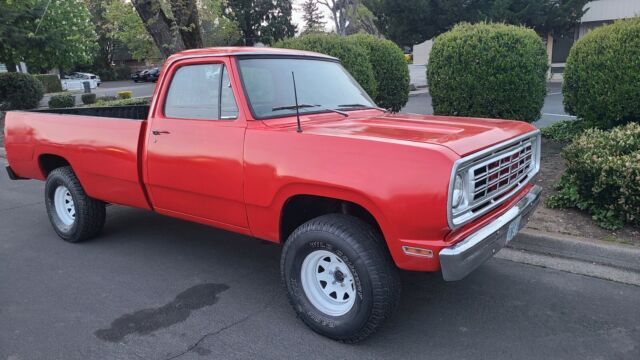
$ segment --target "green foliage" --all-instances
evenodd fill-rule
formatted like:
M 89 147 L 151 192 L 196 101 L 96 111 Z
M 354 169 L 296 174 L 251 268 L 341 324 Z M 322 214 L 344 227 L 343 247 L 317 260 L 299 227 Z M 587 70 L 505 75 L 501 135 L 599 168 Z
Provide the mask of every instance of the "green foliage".
M 485 21 L 500 22 L 517 25 L 522 25 L 532 28 L 541 34 L 551 33 L 562 33 L 566 30 L 572 28 L 584 14 L 583 7 L 590 0 L 363 0 L 364 4 L 373 12 L 377 19 L 376 23 L 378 27 L 386 37 L 403 46 L 408 46 L 425 41 L 448 30 L 456 23 Z
M 44 10 L 41 4 L 32 1 L 0 0 L 0 63 L 4 63 L 9 71 L 15 71 L 15 64 L 23 60 L 24 56 L 30 51 L 30 47 L 42 45 L 42 35 L 38 36 L 34 36 L 34 31 L 37 21 Z
M 199 10 L 204 46 L 208 47 L 235 45 L 241 42 L 242 36 L 237 23 L 230 19 L 224 16 L 224 0 L 201 0 L 199 3 Z
M 0 111 L 13 110 L 32 109 L 37 107 L 43 96 L 43 85 L 33 76 L 28 74 L 18 73 L 0 73 Z
M 608 128 L 633 121 L 640 123 L 640 16 L 634 19 L 617 21 L 613 24 L 595 29 L 576 42 L 570 52 L 564 73 L 563 93 L 565 109 L 570 113 L 599 128 Z
M 227 0 L 225 10 L 226 17 L 238 25 L 246 45 L 252 45 L 258 42 L 269 44 L 285 38 L 294 36 L 297 28 L 291 23 L 292 9 L 292 2 L 289 0 Z
M 131 98 L 133 94 L 132 91 L 121 91 L 117 93 L 119 99 L 129 99 Z
M 61 82 L 58 75 L 52 74 L 39 74 L 33 76 L 42 83 L 43 87 L 45 93 L 54 93 L 62 91 L 62 87 Z
M 401 110 L 408 100 L 409 90 L 409 73 L 404 54 L 398 46 L 389 40 L 380 39 L 374 36 L 366 34 L 358 34 L 347 37 L 348 40 L 366 48 L 369 52 L 368 56 L 375 75 L 377 94 L 375 101 L 378 106 L 397 112 Z
M 97 97 L 96 101 L 99 102 L 107 102 L 114 101 L 118 100 L 118 97 L 114 96 L 100 96 L 102 97 Z
M 125 45 L 133 58 L 139 61 L 152 58 L 160 58 L 161 56 L 153 40 L 146 30 L 142 21 L 136 12 L 131 2 L 123 0 L 110 0 L 102 3 L 103 11 L 104 23 L 101 30 L 105 36 L 114 41 L 118 41 Z
M 568 142 L 574 140 L 578 136 L 582 134 L 586 129 L 590 128 L 586 122 L 578 120 L 566 120 L 564 121 L 559 121 L 552 124 L 551 125 L 541 129 L 541 132 L 544 137 L 557 141 L 564 142 Z
M 75 105 L 75 96 L 72 94 L 62 94 L 58 95 L 52 95 L 48 102 L 49 108 L 67 108 L 74 107 Z
M 78 64 L 86 64 L 91 62 L 97 49 L 97 37 L 94 27 L 91 22 L 91 16 L 83 0 L 52 0 L 45 14 L 39 23 L 38 32 L 44 38 L 42 42 L 35 42 L 23 56 L 30 69 L 37 69 L 44 70 L 54 68 L 70 69 Z M 41 5 L 46 4 L 48 0 L 23 0 Z
M 329 55 L 337 58 L 341 60 L 343 65 L 362 87 L 372 98 L 376 98 L 377 94 L 377 86 L 373 69 L 370 62 L 368 49 L 359 44 L 342 37 L 332 34 L 310 34 L 302 37 L 285 39 L 274 44 L 274 47 L 312 51 Z
M 457 24 L 452 30 L 437 37 L 431 50 L 427 75 L 429 87 L 435 114 L 447 115 L 485 117 L 521 120 L 532 122 L 539 118 L 546 91 L 547 54 L 541 39 L 534 31 L 523 27 L 501 24 L 478 23 L 478 24 Z
M 322 12 L 318 6 L 318 0 L 304 0 L 301 6 L 302 16 L 305 25 L 302 34 L 307 34 L 319 32 L 323 32 L 326 23 L 323 16 Z
M 588 211 L 599 226 L 609 229 L 621 228 L 625 223 L 640 225 L 640 124 L 631 123 L 608 131 L 593 129 L 587 130 L 562 151 L 567 164 L 567 169 L 557 186 L 558 193 L 548 198 L 547 205 L 551 207 L 575 207 Z
M 96 102 L 96 94 L 94 93 L 85 93 L 87 94 L 82 94 L 81 99 L 83 104 L 88 105 L 88 104 L 92 104 Z
M 139 98 L 119 99 L 112 98 L 111 100 L 104 100 L 108 97 L 100 97 L 95 103 L 90 105 L 90 107 L 96 107 L 117 106 L 121 106 L 144 105 L 149 105 L 151 100 L 150 97 Z

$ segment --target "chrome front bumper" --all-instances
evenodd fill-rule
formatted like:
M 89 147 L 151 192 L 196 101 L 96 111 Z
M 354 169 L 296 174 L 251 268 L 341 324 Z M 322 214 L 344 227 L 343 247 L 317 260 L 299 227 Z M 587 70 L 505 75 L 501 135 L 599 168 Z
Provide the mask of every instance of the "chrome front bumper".
M 518 229 L 519 230 L 526 224 L 529 218 L 539 203 L 541 190 L 541 186 L 534 186 L 527 194 L 505 213 L 487 225 L 463 240 L 453 246 L 441 250 L 439 254 L 441 268 L 444 280 L 451 281 L 459 280 L 463 278 L 491 257 L 506 245 L 508 241 L 507 237 L 509 226 L 514 220 L 520 218 Z

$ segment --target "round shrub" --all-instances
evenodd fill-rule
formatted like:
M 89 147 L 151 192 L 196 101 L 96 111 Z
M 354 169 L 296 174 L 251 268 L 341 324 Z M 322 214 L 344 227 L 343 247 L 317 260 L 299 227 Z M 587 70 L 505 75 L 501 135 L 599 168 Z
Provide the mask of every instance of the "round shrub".
M 369 34 L 357 34 L 346 37 L 348 40 L 366 48 L 369 53 L 369 59 L 374 73 L 377 86 L 377 95 L 374 99 L 377 105 L 386 109 L 390 109 L 394 112 L 400 111 L 408 101 L 409 89 L 409 72 L 404 53 L 396 44 L 389 40 L 381 39 Z
M 95 103 L 96 101 L 96 94 L 92 93 L 81 94 L 81 99 L 83 103 L 84 104 L 86 105 Z
M 65 108 L 74 107 L 75 103 L 75 96 L 71 94 L 61 94 L 57 95 L 54 95 L 49 99 L 48 104 L 50 108 Z
M 321 53 L 341 59 L 342 64 L 369 95 L 375 99 L 377 95 L 376 88 L 377 86 L 373 70 L 369 59 L 368 50 L 362 46 L 347 40 L 346 38 L 331 34 L 321 34 L 315 33 L 295 38 L 291 38 L 279 41 L 273 45 L 273 47 L 294 49 L 310 51 Z
M 37 107 L 44 94 L 42 84 L 32 75 L 20 73 L 0 73 L 0 110 L 13 110 L 32 109 Z
M 618 21 L 613 24 L 595 29 L 576 42 L 570 51 L 564 73 L 563 91 L 565 108 L 567 112 L 580 118 L 597 127 L 607 128 L 633 121 L 640 123 L 640 18 Z
M 566 160 L 567 168 L 557 187 L 558 193 L 547 200 L 547 204 L 552 207 L 576 207 L 590 212 L 598 225 L 608 229 L 620 228 L 626 223 L 640 225 L 640 124 L 632 123 L 607 131 L 596 129 L 588 129 L 563 150 L 563 156 Z
M 61 82 L 58 75 L 52 74 L 39 74 L 33 76 L 42 83 L 43 87 L 45 93 L 54 93 L 62 91 L 62 87 Z
M 533 122 L 539 118 L 546 91 L 547 54 L 541 38 L 534 31 L 525 27 L 490 23 L 466 24 L 462 23 L 436 38 L 430 54 L 427 70 L 427 78 L 435 114 L 512 119 Z
M 132 98 L 132 91 L 121 91 L 117 93 L 119 99 L 128 99 Z

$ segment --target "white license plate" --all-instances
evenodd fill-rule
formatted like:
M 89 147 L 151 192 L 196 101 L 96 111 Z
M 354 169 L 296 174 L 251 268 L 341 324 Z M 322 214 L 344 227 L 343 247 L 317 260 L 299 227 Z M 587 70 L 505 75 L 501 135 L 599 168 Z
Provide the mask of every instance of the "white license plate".
M 519 230 L 521 217 L 519 216 L 516 218 L 509 224 L 507 232 L 507 243 L 511 241 L 517 234 Z

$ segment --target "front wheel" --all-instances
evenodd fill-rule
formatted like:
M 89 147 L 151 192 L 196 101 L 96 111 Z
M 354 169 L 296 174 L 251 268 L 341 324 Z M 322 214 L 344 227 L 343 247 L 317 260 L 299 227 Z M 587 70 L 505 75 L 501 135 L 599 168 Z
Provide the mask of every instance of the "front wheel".
M 57 234 L 64 240 L 70 242 L 78 242 L 90 239 L 98 235 L 104 226 L 106 214 L 105 203 L 90 197 L 86 194 L 75 174 L 70 167 L 60 167 L 50 172 L 47 178 L 45 188 L 45 200 L 47 212 L 51 223 Z
M 336 214 L 332 214 L 319 217 L 304 224 L 294 231 L 285 244 L 281 261 L 281 274 L 288 293 L 289 300 L 300 318 L 311 328 L 320 334 L 336 340 L 352 343 L 363 340 L 375 332 L 393 312 L 397 305 L 400 293 L 400 283 L 397 271 L 386 249 L 382 236 L 369 225 L 354 217 Z

